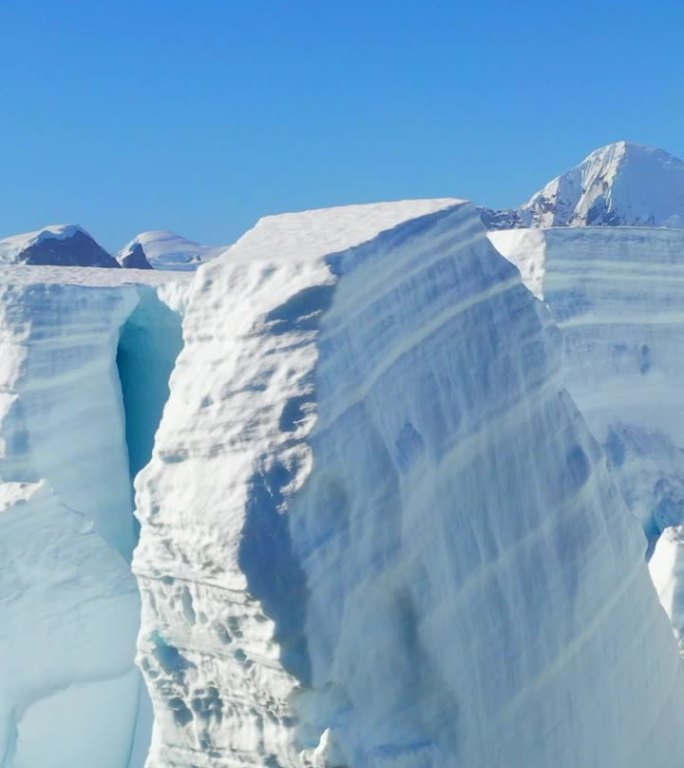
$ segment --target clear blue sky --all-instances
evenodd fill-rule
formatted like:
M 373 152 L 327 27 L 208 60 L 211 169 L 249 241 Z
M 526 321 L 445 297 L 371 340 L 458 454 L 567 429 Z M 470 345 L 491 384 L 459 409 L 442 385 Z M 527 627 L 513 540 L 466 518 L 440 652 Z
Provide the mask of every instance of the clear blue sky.
M 110 250 L 145 229 L 167 228 L 204 243 L 229 243 L 262 214 L 347 203 L 411 197 L 456 195 L 499 207 L 519 204 L 547 180 L 577 163 L 593 148 L 622 138 L 656 145 L 684 156 L 682 6 L 673 2 L 570 3 L 438 0 L 309 0 L 1 0 L 0 5 L 0 236 L 61 222 L 81 223 Z

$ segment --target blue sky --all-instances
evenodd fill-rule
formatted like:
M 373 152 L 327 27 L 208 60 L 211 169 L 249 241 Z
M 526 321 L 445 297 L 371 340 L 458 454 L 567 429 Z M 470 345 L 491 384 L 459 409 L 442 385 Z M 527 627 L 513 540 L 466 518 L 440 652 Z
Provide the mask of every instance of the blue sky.
M 674 3 L 602 3 L 403 1 L 181 0 L 1 0 L 0 5 L 0 236 L 32 229 L 48 223 L 79 222 L 111 250 L 145 229 L 167 228 L 204 243 L 228 243 L 266 213 L 376 200 L 453 195 L 495 206 L 517 205 L 553 176 L 580 161 L 593 148 L 622 138 L 652 144 L 684 156 L 682 10 Z

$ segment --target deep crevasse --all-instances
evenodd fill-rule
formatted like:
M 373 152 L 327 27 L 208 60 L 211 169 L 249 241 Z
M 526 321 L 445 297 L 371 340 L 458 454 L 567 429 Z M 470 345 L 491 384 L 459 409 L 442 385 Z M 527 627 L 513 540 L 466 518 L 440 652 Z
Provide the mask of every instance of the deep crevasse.
M 154 700 L 156 719 L 148 768 L 224 768 L 249 765 L 465 766 L 556 768 L 665 767 L 684 752 L 682 680 L 676 648 L 643 564 L 641 535 L 605 469 L 605 458 L 560 382 L 557 336 L 541 306 L 523 288 L 515 271 L 489 246 L 473 208 L 454 201 L 420 201 L 266 218 L 218 261 L 199 270 L 184 322 L 184 340 L 151 461 L 135 481 L 142 534 L 134 564 L 144 601 L 139 658 Z

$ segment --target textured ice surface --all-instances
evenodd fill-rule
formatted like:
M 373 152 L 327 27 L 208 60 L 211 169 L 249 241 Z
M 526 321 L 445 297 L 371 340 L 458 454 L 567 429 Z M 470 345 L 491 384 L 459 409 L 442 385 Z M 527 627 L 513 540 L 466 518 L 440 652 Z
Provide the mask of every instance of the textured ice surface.
M 140 768 L 149 742 L 150 723 L 137 715 L 145 710 L 146 693 L 133 663 L 139 620 L 139 598 L 129 563 L 136 536 L 133 514 L 126 431 L 134 433 L 129 446 L 140 452 L 152 440 L 147 423 L 135 417 L 135 430 L 127 424 L 121 381 L 129 377 L 128 398 L 139 399 L 152 377 L 168 374 L 171 349 L 157 343 L 142 365 L 129 364 L 121 376 L 117 366 L 117 348 L 127 351 L 134 336 L 160 335 L 179 344 L 184 281 L 166 286 L 162 279 L 120 270 L 3 266 L 0 275 L 0 766 L 15 768 Z M 174 338 L 168 314 L 177 315 Z M 160 418 L 161 408 L 150 409 L 147 416 Z M 131 464 L 147 459 L 131 454 Z
M 560 381 L 560 342 L 545 310 L 521 284 L 517 272 L 491 248 L 472 206 L 446 200 L 355 207 L 264 219 L 223 257 L 198 270 L 184 319 L 182 347 L 151 459 L 135 480 L 142 533 L 134 562 L 144 604 L 138 656 L 151 691 L 156 717 L 148 768 L 226 768 L 236 766 L 462 766 L 546 768 L 661 768 L 684 754 L 684 704 L 678 652 L 643 562 L 643 536 L 606 471 L 605 458 Z

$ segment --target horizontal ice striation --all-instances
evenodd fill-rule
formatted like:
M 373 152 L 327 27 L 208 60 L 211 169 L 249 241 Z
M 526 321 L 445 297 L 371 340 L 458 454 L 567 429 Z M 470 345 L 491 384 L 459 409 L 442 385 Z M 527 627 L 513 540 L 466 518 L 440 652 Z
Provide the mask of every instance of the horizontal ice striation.
M 522 231 L 490 233 L 490 239 L 500 251 L 518 265 L 529 288 L 546 300 L 563 333 L 565 382 L 592 431 L 605 448 L 610 467 L 631 510 L 640 519 L 649 540 L 649 568 L 662 603 L 671 618 L 675 632 L 684 650 L 684 412 L 682 408 L 682 381 L 684 373 L 684 231 L 632 228 Z
M 643 562 L 642 535 L 605 470 L 605 458 L 559 380 L 559 344 L 544 308 L 523 288 L 516 271 L 491 248 L 473 207 L 449 200 L 344 208 L 264 219 L 222 258 L 199 270 L 184 322 L 185 345 L 177 362 L 151 462 L 136 479 L 141 538 L 134 562 L 144 604 L 138 655 L 156 708 L 149 768 L 232 768 L 236 766 L 462 766 L 548 768 L 663 768 L 684 751 L 682 682 L 678 654 Z
M 134 663 L 135 639 L 139 624 L 139 597 L 129 563 L 135 541 L 125 415 L 116 360 L 121 334 L 133 317 L 139 325 L 144 308 L 156 302 L 168 311 L 182 306 L 182 286 L 165 286 L 153 278 L 150 285 L 134 284 L 135 276 L 122 270 L 24 267 L 0 267 L 0 605 L 0 766 L 13 768 L 138 768 L 143 762 L 151 731 L 138 725 L 139 703 L 147 698 Z M 148 362 L 163 370 L 153 356 Z M 139 375 L 143 382 L 148 374 L 143 368 Z
M 563 334 L 565 383 L 592 431 L 604 448 L 628 505 L 640 519 L 648 536 L 653 539 L 667 526 L 684 523 L 684 412 L 681 392 L 684 369 L 684 231 L 631 228 L 592 228 L 569 230 L 556 229 L 489 233 L 498 250 L 519 266 L 524 280 L 537 296 L 543 296 Z

